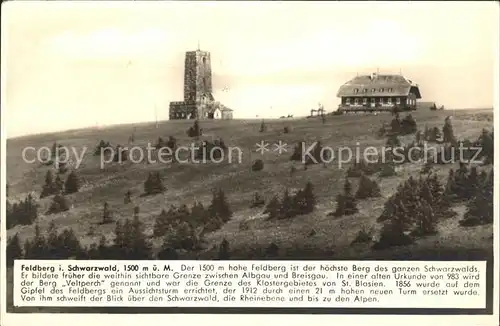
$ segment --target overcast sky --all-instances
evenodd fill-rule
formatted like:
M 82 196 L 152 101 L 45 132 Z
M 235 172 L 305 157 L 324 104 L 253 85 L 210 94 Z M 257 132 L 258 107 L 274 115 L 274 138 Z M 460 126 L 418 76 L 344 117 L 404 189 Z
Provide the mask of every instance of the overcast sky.
M 342 84 L 359 73 L 369 74 L 378 68 L 381 73 L 401 73 L 420 85 L 423 100 L 435 101 L 450 108 L 493 107 L 494 60 L 498 59 L 498 5 L 492 2 L 364 3 L 334 2 L 221 2 L 217 3 L 136 1 L 132 2 L 42 2 L 13 1 L 2 3 L 2 82 L 4 122 L 8 137 L 26 134 L 108 124 L 154 121 L 156 108 L 159 119 L 168 119 L 168 102 L 182 100 L 184 51 L 196 50 L 199 40 L 201 49 L 211 52 L 215 99 L 234 109 L 234 118 L 277 117 L 288 114 L 305 115 L 321 101 L 329 112 L 337 108 L 336 92 Z

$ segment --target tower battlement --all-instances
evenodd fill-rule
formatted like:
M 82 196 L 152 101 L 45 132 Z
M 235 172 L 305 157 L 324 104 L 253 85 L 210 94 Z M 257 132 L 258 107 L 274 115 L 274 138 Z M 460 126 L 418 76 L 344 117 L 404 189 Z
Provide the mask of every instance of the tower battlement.
M 170 102 L 170 119 L 215 119 L 232 119 L 232 110 L 216 103 L 213 94 L 212 80 L 211 59 L 210 52 L 205 51 L 198 50 L 194 51 L 188 51 L 185 53 L 184 70 L 184 102 Z

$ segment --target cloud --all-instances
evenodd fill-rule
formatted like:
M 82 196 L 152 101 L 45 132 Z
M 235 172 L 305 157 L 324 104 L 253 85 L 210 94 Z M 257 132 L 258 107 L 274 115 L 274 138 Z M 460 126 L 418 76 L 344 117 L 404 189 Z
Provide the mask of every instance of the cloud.
M 72 31 L 67 31 L 59 34 L 51 38 L 47 41 L 46 48 L 49 54 L 72 59 L 99 59 L 129 57 L 157 54 L 159 52 L 163 53 L 167 48 L 168 43 L 173 41 L 173 35 L 163 30 L 152 28 L 143 29 L 138 31 L 130 32 L 119 29 L 108 28 L 86 33 L 80 33 Z

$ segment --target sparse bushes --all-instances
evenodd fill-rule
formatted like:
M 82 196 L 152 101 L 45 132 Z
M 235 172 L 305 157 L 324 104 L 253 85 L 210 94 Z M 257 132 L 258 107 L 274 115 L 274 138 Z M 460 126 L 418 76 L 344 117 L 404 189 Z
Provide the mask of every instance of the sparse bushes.
M 161 193 L 163 193 L 166 189 L 164 185 L 159 172 L 154 173 L 150 172 L 148 175 L 148 177 L 144 183 L 144 194 L 147 195 L 153 195 Z
M 227 147 L 222 139 L 219 139 L 212 142 L 207 141 L 203 141 L 201 145 L 195 152 L 195 158 L 204 162 L 208 162 L 222 158 L 227 149 Z
M 37 219 L 38 215 L 38 205 L 31 194 L 30 194 L 22 201 L 12 204 L 7 200 L 6 205 L 6 228 L 9 229 L 17 225 L 30 225 Z
M 202 234 L 205 228 L 201 227 L 196 228 L 186 222 L 182 221 L 173 228 L 171 230 L 165 237 L 166 246 L 167 246 L 173 249 L 180 249 L 190 251 L 201 249 L 202 241 Z
M 45 183 L 42 189 L 40 196 L 40 198 L 42 198 L 56 194 L 60 193 L 63 189 L 63 183 L 58 174 L 55 181 L 53 179 L 53 175 L 51 170 L 48 170 L 45 177 Z
M 447 201 L 454 202 L 465 201 L 469 200 L 473 198 L 477 192 L 477 189 L 482 181 L 478 175 L 477 168 L 473 167 L 469 170 L 465 164 L 461 162 L 459 169 L 456 170 L 450 169 L 446 186 L 444 194 Z
M 264 164 L 262 160 L 260 159 L 258 159 L 254 161 L 252 165 L 252 171 L 256 172 L 259 171 L 263 170 L 264 166 Z
M 417 124 L 415 120 L 412 116 L 413 115 L 409 114 L 401 121 L 400 134 L 405 135 L 412 134 L 416 132 L 417 132 Z
M 128 150 L 119 144 L 116 147 L 115 153 L 113 159 L 114 163 L 115 162 L 121 163 L 128 160 L 129 159 L 129 155 Z
M 252 202 L 250 207 L 253 208 L 262 207 L 265 205 L 265 201 L 260 195 L 257 191 L 256 193 L 255 191 Z
M 313 191 L 313 186 L 309 181 L 305 187 L 294 194 L 290 194 L 288 189 L 286 189 L 280 202 L 278 196 L 274 196 L 267 205 L 263 213 L 268 215 L 268 219 L 285 219 L 294 217 L 298 215 L 302 215 L 310 213 L 315 209 L 316 200 Z
M 369 163 L 363 160 L 363 161 L 358 162 L 354 162 L 354 164 L 350 166 L 346 173 L 348 177 L 361 177 L 362 175 L 366 175 L 368 176 L 378 172 L 384 164 L 378 162 L 376 163 Z
M 138 216 L 134 216 L 133 220 L 127 219 L 122 223 L 117 221 L 115 229 L 115 234 L 116 236 L 113 248 L 114 256 L 126 260 L 146 260 L 151 258 L 152 254 L 151 249 L 151 245 L 148 241 L 144 233 L 144 224 L 139 220 Z
M 398 186 L 396 193 L 388 199 L 384 206 L 384 210 L 377 220 L 379 222 L 384 223 L 379 242 L 374 245 L 374 249 L 383 249 L 392 246 L 406 245 L 413 242 L 412 236 L 423 236 L 437 232 L 437 224 L 440 219 L 448 218 L 454 216 L 456 213 L 452 211 L 449 204 L 443 195 L 443 190 L 436 174 L 417 180 L 411 177 Z M 407 234 L 409 231 L 411 235 Z
M 42 234 L 39 225 L 35 225 L 35 234 L 33 238 L 25 240 L 24 249 L 24 259 L 84 259 L 87 255 L 85 248 L 81 244 L 74 232 L 71 228 L 65 229 L 61 232 L 57 232 L 54 222 L 50 224 L 47 236 L 46 238 Z
M 391 177 L 397 175 L 394 165 L 390 163 L 386 163 L 381 165 L 379 176 L 382 177 Z
M 94 156 L 100 156 L 102 151 L 102 154 L 106 155 L 110 155 L 112 151 L 111 146 L 109 142 L 105 142 L 104 140 L 100 140 L 94 151 Z
M 460 221 L 460 225 L 465 226 L 472 226 L 493 223 L 493 186 L 494 182 L 493 175 L 493 168 L 487 175 L 485 179 L 481 179 L 477 187 L 474 188 L 475 192 L 474 196 L 468 205 L 463 220 Z
M 323 151 L 323 147 L 320 141 L 316 141 L 308 148 L 305 147 L 305 142 L 299 142 L 295 145 L 294 150 L 289 160 L 296 161 L 300 161 L 306 165 L 316 164 L 319 163 L 326 162 L 330 161 L 329 152 L 327 151 Z

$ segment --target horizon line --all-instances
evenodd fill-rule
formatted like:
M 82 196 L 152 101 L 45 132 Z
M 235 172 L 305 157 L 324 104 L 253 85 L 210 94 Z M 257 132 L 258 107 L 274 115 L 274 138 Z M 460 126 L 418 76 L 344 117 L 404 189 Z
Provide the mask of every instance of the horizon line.
M 69 132 L 74 132 L 90 130 L 96 130 L 103 128 L 108 129 L 120 127 L 138 125 L 159 124 L 172 121 L 196 121 L 194 120 L 203 121 L 225 121 L 258 120 L 269 120 L 294 119 L 307 118 L 309 115 L 300 115 L 302 116 L 284 117 L 285 118 L 277 117 L 272 117 L 268 118 L 260 117 L 238 118 L 234 118 L 229 120 L 217 119 L 204 119 L 200 120 L 196 119 L 188 119 L 172 120 L 168 119 L 164 120 L 151 120 L 135 122 L 114 123 L 105 125 L 97 126 L 99 127 L 89 125 L 84 127 L 57 130 L 53 131 L 39 132 L 32 133 L 9 137 L 9 136 L 4 137 L 7 140 L 14 140 L 23 138 L 27 137 L 40 136 L 44 136 L 53 134 L 57 134 Z M 462 108 L 455 108 L 451 109 L 445 108 L 444 111 L 469 110 L 494 110 L 494 106 L 490 107 Z M 331 113 L 336 111 L 336 110 L 328 112 Z M 426 102 L 431 102 L 429 101 L 423 101 Z

